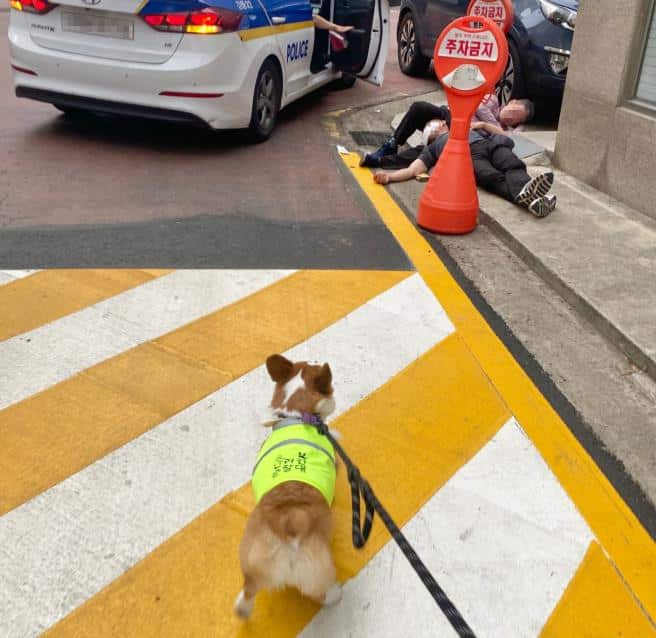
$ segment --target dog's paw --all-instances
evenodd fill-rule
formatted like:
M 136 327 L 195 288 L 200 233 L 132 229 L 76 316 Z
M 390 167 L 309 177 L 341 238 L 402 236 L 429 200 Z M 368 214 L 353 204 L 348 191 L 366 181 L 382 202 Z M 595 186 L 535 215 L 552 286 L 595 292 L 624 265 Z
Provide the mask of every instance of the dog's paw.
M 337 604 L 341 600 L 342 596 L 342 588 L 339 584 L 335 583 L 330 588 L 326 594 L 323 605 L 327 606 L 331 606 Z
M 253 608 L 253 602 L 252 598 L 250 601 L 245 598 L 243 590 L 239 594 L 235 602 L 234 610 L 237 615 L 241 618 L 245 620 L 249 618 L 252 612 Z

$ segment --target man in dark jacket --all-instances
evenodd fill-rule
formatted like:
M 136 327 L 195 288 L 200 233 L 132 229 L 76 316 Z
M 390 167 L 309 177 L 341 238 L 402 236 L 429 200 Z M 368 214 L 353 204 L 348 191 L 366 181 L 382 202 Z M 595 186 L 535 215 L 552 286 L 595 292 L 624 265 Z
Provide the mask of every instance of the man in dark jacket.
M 537 217 L 545 217 L 555 209 L 557 201 L 555 195 L 549 193 L 553 180 L 553 172 L 549 171 L 532 178 L 528 175 L 524 162 L 513 153 L 514 143 L 510 137 L 498 133 L 498 128 L 486 122 L 472 123 L 469 138 L 469 142 L 477 185 L 527 209 Z M 448 140 L 448 127 L 446 122 L 442 122 L 437 129 L 435 139 L 423 148 L 409 166 L 390 172 L 377 171 L 373 178 L 378 184 L 385 184 L 409 180 L 433 167 L 437 162 Z

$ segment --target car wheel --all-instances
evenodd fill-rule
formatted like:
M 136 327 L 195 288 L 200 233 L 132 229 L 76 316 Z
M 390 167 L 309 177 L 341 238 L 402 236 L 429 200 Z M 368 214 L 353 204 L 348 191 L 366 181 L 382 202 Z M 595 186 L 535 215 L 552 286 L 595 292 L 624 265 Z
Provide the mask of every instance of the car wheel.
M 273 60 L 266 60 L 259 71 L 255 84 L 252 106 L 252 114 L 249 129 L 252 140 L 259 143 L 269 138 L 275 127 L 280 107 L 281 95 L 281 80 L 279 71 Z
M 516 46 L 512 40 L 508 40 L 509 50 L 509 56 L 506 68 L 496 88 L 497 97 L 500 105 L 505 105 L 511 100 L 526 97 L 526 92 L 525 83 L 518 50 Z
M 404 14 L 399 23 L 397 31 L 397 57 L 400 69 L 404 74 L 412 76 L 418 76 L 426 73 L 430 64 L 430 59 L 423 55 L 420 49 L 415 19 L 413 13 L 409 11 Z

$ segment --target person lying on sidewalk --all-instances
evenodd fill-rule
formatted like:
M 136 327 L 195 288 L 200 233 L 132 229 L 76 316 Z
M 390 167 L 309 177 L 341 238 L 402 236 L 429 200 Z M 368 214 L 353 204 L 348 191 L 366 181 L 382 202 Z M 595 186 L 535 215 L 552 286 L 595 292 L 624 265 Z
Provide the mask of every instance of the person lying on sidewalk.
M 434 140 L 438 122 L 445 121 L 450 126 L 451 115 L 448 107 L 435 105 L 427 102 L 417 101 L 412 104 L 393 134 L 381 147 L 372 153 L 365 155 L 361 162 L 361 166 L 373 168 L 402 168 L 418 157 L 421 149 L 416 147 L 398 152 L 399 147 L 403 145 L 415 131 L 422 131 L 424 146 Z M 512 100 L 501 109 L 495 94 L 486 94 L 473 117 L 471 122 L 486 122 L 495 127 L 495 131 L 499 133 L 512 129 L 531 119 L 534 114 L 534 108 L 530 100 Z
M 555 209 L 557 202 L 556 196 L 549 193 L 553 180 L 553 172 L 549 171 L 532 178 L 528 174 L 524 162 L 513 152 L 514 142 L 508 135 L 498 133 L 499 128 L 486 122 L 472 123 L 469 138 L 469 143 L 477 185 L 514 203 L 526 208 L 537 217 L 545 217 Z M 421 150 L 419 157 L 415 159 L 406 167 L 390 172 L 377 171 L 374 175 L 374 181 L 379 184 L 406 181 L 426 172 L 436 164 L 448 140 L 448 128 L 446 121 L 442 121 L 437 128 L 436 138 Z

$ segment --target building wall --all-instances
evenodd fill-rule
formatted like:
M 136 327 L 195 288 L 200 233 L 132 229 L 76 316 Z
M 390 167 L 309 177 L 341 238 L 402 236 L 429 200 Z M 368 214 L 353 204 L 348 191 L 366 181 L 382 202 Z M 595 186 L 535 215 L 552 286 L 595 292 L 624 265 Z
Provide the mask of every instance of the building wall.
M 555 151 L 555 162 L 558 167 L 599 189 L 656 218 L 656 107 L 652 109 L 633 100 L 654 0 L 582 0 L 579 11 Z

